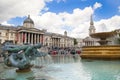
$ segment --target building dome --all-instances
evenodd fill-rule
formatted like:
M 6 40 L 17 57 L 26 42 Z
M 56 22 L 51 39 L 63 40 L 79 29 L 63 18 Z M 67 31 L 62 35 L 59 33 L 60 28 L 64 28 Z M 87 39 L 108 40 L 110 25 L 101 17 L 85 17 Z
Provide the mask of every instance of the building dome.
M 23 24 L 24 23 L 30 23 L 34 24 L 33 20 L 30 18 L 30 15 L 28 15 L 28 18 L 24 20 Z
M 65 30 L 64 35 L 67 36 L 67 31 L 66 32 Z
M 28 15 L 28 17 L 24 20 L 23 25 L 23 27 L 29 28 L 33 28 L 34 27 L 34 23 L 32 19 L 31 20 L 30 15 Z

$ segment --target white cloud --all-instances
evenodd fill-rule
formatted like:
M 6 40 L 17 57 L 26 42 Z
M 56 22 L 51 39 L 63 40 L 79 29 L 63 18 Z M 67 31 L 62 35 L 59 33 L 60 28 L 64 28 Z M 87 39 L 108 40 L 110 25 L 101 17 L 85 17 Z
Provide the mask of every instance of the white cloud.
M 85 33 L 85 35 L 87 35 L 86 31 L 87 32 L 89 27 L 89 23 L 88 23 L 90 19 L 90 17 L 89 19 L 90 15 L 94 12 L 93 11 L 92 7 L 86 7 L 86 8 L 82 10 L 77 8 L 78 9 L 74 9 L 72 14 L 66 12 L 57 14 L 51 12 L 47 12 L 38 17 L 37 16 L 32 18 L 34 19 L 34 20 L 37 28 L 42 29 L 40 28 L 44 28 L 51 32 L 59 33 L 63 34 L 66 29 L 67 29 L 68 33 L 69 36 L 76 37 L 80 37 L 84 36 L 80 34 L 83 33 L 81 34 Z M 71 31 L 68 31 L 69 28 Z
M 8 21 L 5 21 L 1 24 L 3 25 L 12 26 L 16 26 L 14 24 L 10 24 L 6 22 Z
M 39 13 L 43 8 L 44 10 L 45 4 L 45 2 L 53 1 L 51 0 L 0 0 L 0 19 L 1 17 L 0 22 L 1 22 L 9 20 L 11 18 L 13 18 L 17 16 L 22 17 L 29 14 L 33 15 L 37 15 L 41 13 Z
M 93 5 L 93 10 L 97 10 L 95 9 L 102 7 L 102 4 L 97 2 Z
M 97 25 L 95 25 L 97 33 L 98 32 L 107 31 L 111 31 L 116 29 L 120 29 L 120 16 L 115 15 L 115 16 L 112 17 L 108 19 L 103 19 L 94 23 Z M 105 25 L 100 25 L 103 24 Z
M 14 0 L 7 0 L 9 1 L 4 0 L 0 0 L 0 7 L 4 7 L 2 8 L 0 8 L 1 13 L 0 14 L 0 20 L 6 24 L 8 23 L 4 21 L 10 20 L 9 19 L 17 16 L 22 17 L 26 15 L 31 14 L 31 18 L 32 18 L 35 24 L 35 27 L 41 29 L 47 29 L 47 31 L 52 32 L 63 34 L 65 30 L 68 32 L 68 36 L 76 37 L 81 38 L 86 38 L 84 37 L 88 36 L 88 31 L 90 24 L 89 25 L 90 19 L 90 15 L 94 13 L 94 11 L 102 6 L 103 5 L 97 2 L 96 2 L 93 7 L 90 6 L 83 9 L 79 9 L 79 8 L 74 9 L 72 13 L 69 13 L 65 12 L 56 14 L 56 13 L 51 12 L 47 12 L 39 16 L 41 10 L 46 10 L 46 12 L 49 8 L 46 7 L 45 1 L 48 2 L 53 0 L 22 0 L 18 1 Z M 99 21 L 96 22 L 94 21 L 95 24 L 94 25 L 96 29 L 97 32 L 104 31 L 109 31 L 120 28 L 120 16 L 114 16 L 108 19 L 103 19 Z M 102 28 L 106 27 L 105 28 L 105 29 Z M 12 2 L 9 2 L 10 1 Z

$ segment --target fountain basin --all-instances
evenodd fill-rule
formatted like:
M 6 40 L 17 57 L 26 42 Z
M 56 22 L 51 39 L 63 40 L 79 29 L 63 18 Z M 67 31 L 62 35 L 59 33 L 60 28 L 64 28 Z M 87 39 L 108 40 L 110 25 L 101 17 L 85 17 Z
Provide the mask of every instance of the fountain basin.
M 101 45 L 108 45 L 106 44 L 110 41 L 106 39 L 109 38 L 115 35 L 115 32 L 98 32 L 100 33 L 94 33 L 89 35 L 93 38 L 101 39 L 98 41 L 97 42 Z
M 115 32 L 100 32 L 98 33 L 94 33 L 90 35 L 92 38 L 98 38 L 102 40 L 106 40 L 104 39 L 111 37 L 115 35 Z
M 101 59 L 114 60 L 120 60 L 120 45 L 106 45 L 102 46 L 87 46 L 83 47 L 82 52 L 80 55 L 82 59 Z

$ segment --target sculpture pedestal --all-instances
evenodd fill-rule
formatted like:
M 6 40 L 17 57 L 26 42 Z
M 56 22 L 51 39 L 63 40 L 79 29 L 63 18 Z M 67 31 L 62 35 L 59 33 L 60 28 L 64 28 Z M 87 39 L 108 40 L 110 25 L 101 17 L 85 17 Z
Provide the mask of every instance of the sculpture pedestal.
M 22 69 L 17 69 L 16 72 L 21 73 L 27 72 L 31 71 L 31 67 L 33 67 L 33 65 L 29 65 L 29 67 Z
M 16 71 L 17 73 L 21 73 L 30 72 L 31 70 L 31 68 L 27 68 L 29 69 L 17 69 Z

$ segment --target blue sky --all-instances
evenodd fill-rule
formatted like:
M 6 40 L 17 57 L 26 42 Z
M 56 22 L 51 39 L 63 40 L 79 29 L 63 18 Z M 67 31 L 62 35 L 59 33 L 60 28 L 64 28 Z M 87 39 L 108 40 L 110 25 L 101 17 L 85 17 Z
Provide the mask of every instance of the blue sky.
M 60 0 L 56 1 L 58 0 L 54 0 L 50 2 L 46 2 L 46 7 L 50 9 L 46 11 L 43 10 L 41 11 L 42 13 L 51 12 L 58 14 L 59 13 L 65 12 L 72 13 L 73 11 L 73 9 L 77 8 L 84 9 L 85 7 L 92 6 L 96 3 L 95 2 L 101 3 L 102 4 L 102 8 L 99 9 L 95 11 L 94 15 L 97 16 L 94 20 L 97 20 L 109 18 L 115 15 L 120 15 L 120 13 L 118 9 L 118 8 L 120 5 L 120 0 Z M 17 18 L 13 18 L 9 20 L 8 21 L 9 24 L 15 24 L 17 27 L 17 25 L 21 25 L 21 22 L 25 20 L 24 19 L 27 17 L 20 18 L 22 17 L 15 17 Z
M 65 30 L 68 31 L 68 35 L 75 34 L 71 36 L 80 37 L 78 36 L 82 37 L 83 33 L 87 37 L 88 31 L 83 32 L 85 31 L 84 30 L 89 28 L 89 18 L 90 14 L 93 14 L 93 17 L 95 25 L 100 29 L 101 24 L 105 24 L 107 30 L 109 31 L 113 29 L 119 29 L 120 27 L 118 22 L 112 23 L 117 27 L 110 26 L 112 27 L 107 27 L 114 21 L 119 21 L 120 17 L 120 0 L 25 0 L 27 1 L 22 0 L 17 2 L 18 1 L 12 0 L 7 1 L 5 0 L 1 0 L 0 3 L 3 5 L 0 5 L 0 9 L 2 13 L 0 13 L 1 17 L 0 15 L 1 20 L 0 21 L 2 24 L 9 25 L 13 25 L 17 26 L 18 25 L 22 25 L 24 21 L 28 14 L 30 14 L 36 25 L 35 26 L 35 27 L 40 29 L 44 28 L 49 30 L 48 31 L 54 32 L 57 33 L 56 30 L 57 30 L 61 33 L 63 33 Z M 82 30 L 76 31 L 78 26 L 82 26 L 81 29 Z M 74 22 L 75 19 L 80 22 Z M 50 26 L 51 26 L 51 28 L 47 28 Z M 84 27 L 87 26 L 86 28 Z M 110 28 L 112 29 L 107 29 Z M 74 33 L 69 33 L 72 32 Z M 64 22 L 63 20 L 64 18 Z M 97 31 L 99 31 L 98 29 Z M 51 17 L 53 18 L 50 18 Z M 107 22 L 109 23 L 106 23 Z
M 83 9 L 88 6 L 93 6 L 95 2 L 96 2 L 100 3 L 104 6 L 95 12 L 95 13 L 99 15 L 100 15 L 100 13 L 102 18 L 107 17 L 111 17 L 111 16 L 116 14 L 118 10 L 118 6 L 120 5 L 120 1 L 118 0 L 65 0 L 67 1 L 62 1 L 58 2 L 54 1 L 49 3 L 47 3 L 47 7 L 49 7 L 49 10 L 48 11 L 57 13 L 62 12 L 67 12 L 72 13 L 72 10 L 76 8 L 78 8 Z M 102 13 L 103 11 L 104 13 L 105 14 Z
M 54 1 L 49 3 L 47 3 L 47 7 L 49 7 L 49 10 L 47 11 L 58 13 L 63 12 L 67 12 L 72 13 L 72 10 L 76 8 L 84 9 L 85 7 L 92 6 L 97 2 L 102 4 L 102 8 L 99 9 L 95 11 L 95 15 L 98 17 L 98 21 L 99 20 L 103 18 L 109 18 L 117 14 L 118 15 L 120 15 L 120 12 L 118 12 L 118 8 L 120 5 L 120 0 L 65 0 L 67 1 L 62 1 L 58 2 Z

